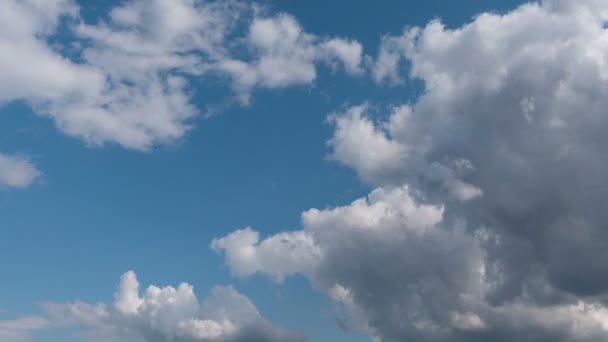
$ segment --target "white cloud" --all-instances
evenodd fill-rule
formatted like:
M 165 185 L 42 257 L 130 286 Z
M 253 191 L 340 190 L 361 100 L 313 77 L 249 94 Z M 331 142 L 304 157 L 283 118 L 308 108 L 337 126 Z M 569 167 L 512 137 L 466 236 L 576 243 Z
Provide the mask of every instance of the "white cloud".
M 378 83 L 386 82 L 392 85 L 400 84 L 404 81 L 400 71 L 401 64 L 405 50 L 409 42 L 409 37 L 413 32 L 407 32 L 402 36 L 384 36 L 382 39 L 378 54 L 378 55 L 372 66 L 372 78 Z
M 224 238 L 213 241 L 212 248 L 218 251 L 227 250 L 227 260 L 234 274 L 241 277 L 249 276 L 263 268 L 268 268 L 277 281 L 281 281 L 287 275 L 308 271 L 310 267 L 320 256 L 320 252 L 311 237 L 303 233 L 283 233 L 264 240 L 260 244 L 259 233 L 249 228 L 236 231 Z
M 4 76 L 0 84 L 0 104 L 17 100 L 27 101 L 38 114 L 49 116 L 63 132 L 82 139 L 91 144 L 117 143 L 127 148 L 145 150 L 156 144 L 170 143 L 185 136 L 192 127 L 192 120 L 199 112 L 191 102 L 191 81 L 224 75 L 232 79 L 232 86 L 242 101 L 246 102 L 253 87 L 273 88 L 312 83 L 316 76 L 316 62 L 343 64 L 348 73 L 358 73 L 362 50 L 357 42 L 335 38 L 322 38 L 306 33 L 290 15 L 282 14 L 261 16 L 260 6 L 236 1 L 220 2 L 199 0 L 151 1 L 135 0 L 124 2 L 110 10 L 107 21 L 100 20 L 92 24 L 84 22 L 75 3 L 71 0 L 27 1 L 7 0 L 0 5 L 0 46 L 5 53 L 0 57 L 0 74 Z M 50 42 L 61 22 L 69 28 L 71 35 Z M 244 27 L 249 27 L 247 37 L 241 37 L 236 33 Z M 249 50 L 245 59 L 239 59 L 244 50 Z
M 31 0 L 23 1 L 8 0 L 0 3 L 0 29 L 3 33 L 0 37 L 0 46 L 3 52 L 0 58 L 0 74 L 3 79 L 0 83 L 0 104 L 17 99 L 40 100 L 56 100 L 65 94 L 78 91 L 81 87 L 85 88 L 101 86 L 103 81 L 95 71 L 83 66 L 75 65 L 58 54 L 46 43 L 45 39 L 54 32 L 61 16 L 73 15 L 76 10 L 71 1 L 56 0 L 42 1 L 35 1 Z
M 9 187 L 18 188 L 25 188 L 34 182 L 40 175 L 40 173 L 30 161 L 24 157 L 11 155 L 7 155 L 0 153 L 0 189 Z
M 249 28 L 247 42 L 254 57 L 252 61 L 248 62 L 235 59 L 224 59 L 219 64 L 219 68 L 230 75 L 234 81 L 236 90 L 241 94 L 241 101 L 247 102 L 251 89 L 256 86 L 271 88 L 284 87 L 288 85 L 309 84 L 315 80 L 317 73 L 315 63 L 322 61 L 330 64 L 341 63 L 348 73 L 356 74 L 361 73 L 362 47 L 358 42 L 339 38 L 325 39 L 305 32 L 294 17 L 286 14 L 281 14 L 274 17 L 259 17 L 254 19 Z
M 385 178 L 377 175 L 389 175 L 396 172 L 401 172 L 402 164 L 407 156 L 407 148 L 394 141 L 391 141 L 387 133 L 378 129 L 370 119 L 364 115 L 369 106 L 362 105 L 349 108 L 344 114 L 332 114 L 329 119 L 335 126 L 334 136 L 327 143 L 333 149 L 330 157 L 356 169 L 361 178 L 371 183 L 375 183 L 375 177 Z
M 102 303 L 93 305 L 78 301 L 66 304 L 47 304 L 47 310 L 55 325 L 73 325 L 78 326 L 85 341 L 189 341 L 220 341 L 224 342 L 237 341 L 303 341 L 302 337 L 298 334 L 276 327 L 261 317 L 255 306 L 244 296 L 229 286 L 218 286 L 212 289 L 209 297 L 199 304 L 192 286 L 182 282 L 177 288 L 169 286 L 161 288 L 154 286 L 149 286 L 142 295 L 135 273 L 127 272 L 122 277 L 112 305 Z
M 462 304 L 452 297 L 459 293 L 476 295 L 480 288 L 479 268 L 483 265 L 479 249 L 473 239 L 467 237 L 460 231 L 449 232 L 439 228 L 444 210 L 440 207 L 415 203 L 407 188 L 398 188 L 387 190 L 381 188 L 374 191 L 365 199 L 359 199 L 346 206 L 323 210 L 311 209 L 302 214 L 303 230 L 280 233 L 260 241 L 257 234 L 249 229 L 237 231 L 213 242 L 212 247 L 225 253 L 227 263 L 235 274 L 244 277 L 258 272 L 268 274 L 278 282 L 286 275 L 297 273 L 306 275 L 314 286 L 327 293 L 329 297 L 347 309 L 350 319 L 360 323 L 356 327 L 370 334 L 388 338 L 374 322 L 381 321 L 388 326 L 393 324 L 408 325 L 424 319 L 433 320 L 435 313 L 425 307 L 431 300 L 436 301 L 434 305 L 459 308 Z M 281 266 L 277 268 L 277 260 L 281 260 Z M 414 319 L 412 315 L 421 316 Z
M 36 316 L 28 316 L 13 320 L 0 320 L 0 339 L 4 342 L 23 342 L 30 341 L 31 337 L 31 332 L 49 327 L 49 322 L 44 318 Z
M 318 243 L 334 243 L 333 239 L 337 239 L 350 234 L 364 234 L 375 235 L 377 239 L 392 238 L 393 233 L 402 234 L 420 233 L 441 221 L 442 207 L 417 206 L 409 196 L 408 190 L 404 188 L 391 190 L 378 189 L 371 193 L 367 199 L 358 199 L 349 205 L 329 210 L 321 210 L 312 209 L 302 214 L 304 229 L 300 231 L 279 233 L 260 241 L 259 234 L 248 227 L 234 232 L 220 239 L 213 240 L 211 246 L 214 250 L 226 253 L 226 261 L 235 275 L 243 277 L 259 272 L 270 274 L 277 281 L 282 281 L 285 276 L 297 273 L 309 274 L 315 271 L 319 264 L 324 262 L 326 247 Z M 383 225 L 379 226 L 380 221 Z

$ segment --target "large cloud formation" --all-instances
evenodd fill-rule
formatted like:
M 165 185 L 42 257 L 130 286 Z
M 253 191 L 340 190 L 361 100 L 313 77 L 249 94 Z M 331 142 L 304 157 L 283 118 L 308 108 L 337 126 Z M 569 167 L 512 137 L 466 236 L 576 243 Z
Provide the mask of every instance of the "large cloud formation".
M 385 36 L 372 74 L 378 82 L 398 83 L 404 78 L 398 70 L 409 69 L 411 78 L 423 81 L 424 91 L 416 101 L 392 108 L 386 120 L 374 119 L 370 105 L 356 106 L 329 116 L 336 130 L 329 142 L 332 158 L 354 169 L 365 182 L 378 188 L 367 197 L 340 208 L 306 211 L 302 217 L 303 230 L 283 233 L 263 239 L 249 227 L 213 241 L 212 247 L 225 253 L 227 263 L 237 277 L 262 272 L 279 281 L 289 274 L 304 273 L 315 287 L 340 304 L 337 315 L 343 327 L 363 331 L 381 341 L 605 341 L 608 337 L 608 236 L 606 232 L 608 193 L 606 186 L 608 129 L 608 3 L 604 1 L 551 0 L 523 5 L 507 14 L 484 13 L 460 28 L 448 29 L 437 20 L 423 28 L 408 28 L 401 36 Z
M 262 6 L 236 1 L 177 0 L 134 0 L 123 2 L 111 9 L 104 21 L 88 22 L 83 20 L 74 0 L 7 0 L 0 3 L 0 46 L 3 52 L 0 62 L 0 104 L 18 100 L 25 101 L 38 113 L 50 117 L 63 132 L 82 139 L 91 144 L 116 143 L 131 149 L 145 150 L 156 144 L 168 143 L 181 138 L 188 132 L 198 111 L 189 101 L 193 92 L 189 85 L 194 80 L 213 77 L 227 80 L 243 104 L 249 101 L 249 94 L 254 87 L 275 88 L 314 82 L 316 75 L 316 64 L 322 63 L 332 66 L 342 66 L 347 73 L 360 73 L 362 48 L 359 43 L 347 39 L 318 37 L 305 32 L 294 18 L 286 14 L 269 14 Z
M 275 341 L 303 341 L 303 337 L 297 333 L 276 327 L 261 317 L 255 306 L 243 295 L 230 286 L 218 286 L 213 288 L 209 297 L 200 305 L 191 285 L 183 283 L 176 288 L 169 286 L 161 288 L 149 285 L 142 296 L 140 292 L 140 286 L 135 274 L 131 271 L 122 275 L 113 303 L 92 305 L 79 301 L 67 304 L 47 304 L 47 310 L 54 324 L 76 325 L 80 327 L 84 340 L 93 342 L 98 341 L 193 342 L 198 341 L 202 342 Z

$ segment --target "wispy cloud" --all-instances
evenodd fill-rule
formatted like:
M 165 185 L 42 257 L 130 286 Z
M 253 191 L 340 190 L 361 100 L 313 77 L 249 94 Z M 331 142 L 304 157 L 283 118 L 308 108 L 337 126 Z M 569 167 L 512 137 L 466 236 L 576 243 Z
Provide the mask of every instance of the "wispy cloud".
M 29 341 L 31 337 L 31 332 L 49 327 L 49 321 L 43 317 L 35 316 L 28 316 L 13 320 L 0 320 L 0 339 L 5 342 L 22 342 Z

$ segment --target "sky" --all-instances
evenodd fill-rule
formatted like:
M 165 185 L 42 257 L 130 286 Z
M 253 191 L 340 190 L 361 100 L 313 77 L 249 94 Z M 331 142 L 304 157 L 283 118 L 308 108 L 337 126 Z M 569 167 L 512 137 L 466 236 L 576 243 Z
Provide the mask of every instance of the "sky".
M 483 1 L 311 1 L 109 0 L 92 2 L 71 0 L 7 0 L 0 2 L 0 341 L 169 342 L 432 341 L 608 341 L 608 235 L 606 231 L 608 115 L 608 4 L 605 0 Z

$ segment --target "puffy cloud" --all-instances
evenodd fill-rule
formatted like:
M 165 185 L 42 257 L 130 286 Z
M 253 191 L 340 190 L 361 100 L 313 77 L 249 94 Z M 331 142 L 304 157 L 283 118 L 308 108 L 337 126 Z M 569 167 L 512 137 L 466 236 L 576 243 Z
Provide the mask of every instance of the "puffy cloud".
M 79 301 L 67 304 L 47 304 L 47 310 L 54 324 L 65 325 L 75 325 L 79 327 L 85 340 L 90 341 L 185 341 L 220 341 L 224 342 L 239 341 L 303 341 L 303 337 L 297 333 L 276 327 L 261 317 L 255 306 L 244 296 L 229 286 L 218 286 L 213 288 L 209 297 L 200 305 L 191 285 L 183 283 L 176 288 L 169 286 L 161 288 L 151 285 L 140 295 L 140 286 L 135 274 L 130 271 L 122 276 L 113 303 L 92 305 Z
M 9 187 L 22 188 L 29 186 L 33 182 L 40 176 L 40 172 L 35 167 L 29 160 L 21 156 L 7 155 L 0 153 L 0 189 Z
M 211 64 L 223 56 L 224 37 L 234 24 L 235 16 L 230 5 L 186 0 L 174 1 L 131 1 L 111 9 L 109 21 L 92 24 L 80 23 L 74 28 L 77 41 L 85 47 L 78 52 L 84 63 L 102 75 L 105 81 L 103 87 L 88 95 L 49 104 L 39 109 L 48 111 L 55 119 L 61 129 L 69 134 L 81 137 L 90 143 L 99 144 L 109 141 L 118 143 L 129 148 L 144 149 L 154 144 L 171 142 L 184 136 L 191 127 L 190 121 L 198 112 L 190 103 L 189 78 L 201 76 L 211 68 Z
M 73 15 L 77 10 L 70 1 L 59 0 L 39 1 L 18 1 L 11 0 L 0 3 L 0 29 L 3 33 L 0 37 L 0 46 L 3 52 L 0 58 L 0 74 L 3 80 L 0 84 L 0 104 L 15 99 L 47 100 L 56 99 L 67 93 L 75 92 L 81 87 L 100 86 L 102 81 L 94 71 L 86 67 L 76 65 L 57 54 L 44 40 L 55 31 L 61 17 Z
M 605 27 L 607 6 L 602 2 L 545 1 L 526 5 L 504 15 L 484 13 L 469 24 L 454 30 L 447 29 L 438 21 L 406 31 L 403 36 L 385 38 L 401 42 L 402 57 L 410 62 L 412 76 L 425 82 L 425 93 L 412 105 L 395 108 L 387 121 L 368 127 L 388 147 L 379 151 L 370 145 L 348 143 L 357 140 L 355 129 L 344 132 L 346 126 L 372 125 L 368 119 L 347 114 L 340 116 L 332 143 L 335 158 L 352 167 L 368 182 L 378 184 L 406 182 L 444 202 L 443 193 L 451 193 L 462 199 L 480 199 L 460 206 L 450 205 L 448 209 L 466 217 L 472 227 L 487 226 L 503 241 L 492 248 L 493 257 L 500 265 L 504 286 L 497 294 L 497 300 L 521 295 L 525 278 L 540 269 L 554 287 L 569 293 L 585 295 L 600 295 L 608 289 L 608 281 L 594 265 L 604 265 L 607 259 L 605 251 L 608 239 L 602 228 L 607 218 L 601 205 L 608 198 L 608 193 L 602 185 L 608 162 L 602 148 L 607 142 L 603 132 L 608 124 L 603 108 L 607 105 L 608 63 L 608 33 Z M 396 156 L 378 161 L 372 168 L 351 156 L 390 153 Z M 387 175 L 385 170 L 398 170 Z
M 26 1 L 8 0 L 0 4 L 0 45 L 6 53 L 0 58 L 0 73 L 5 81 L 0 82 L 0 104 L 16 100 L 25 100 L 39 113 L 50 117 L 63 132 L 82 139 L 90 144 L 117 143 L 127 148 L 145 150 L 156 144 L 169 143 L 183 137 L 192 127 L 192 120 L 199 112 L 190 102 L 192 91 L 189 83 L 195 79 L 223 76 L 232 79 L 232 86 L 244 103 L 249 99 L 249 93 L 255 86 L 274 88 L 313 82 L 316 75 L 316 63 L 342 64 L 348 73 L 357 73 L 361 60 L 362 48 L 358 42 L 336 38 L 322 38 L 306 33 L 293 18 L 285 14 L 269 15 L 263 14 L 260 6 L 236 1 L 218 2 L 201 0 L 149 1 L 135 0 L 124 2 L 111 9 L 107 19 L 92 23 L 84 22 L 73 0 Z M 247 37 L 240 37 L 238 32 L 248 27 Z M 59 26 L 64 27 L 61 37 L 56 38 Z
M 362 46 L 356 41 L 333 38 L 329 39 L 320 37 L 304 32 L 294 17 L 286 14 L 281 14 L 274 17 L 259 17 L 254 19 L 250 26 L 247 41 L 254 58 L 249 62 L 236 59 L 226 59 L 220 62 L 219 68 L 230 75 L 234 81 L 236 90 L 241 94 L 241 100 L 247 103 L 250 90 L 255 86 L 259 86 L 267 88 L 275 88 L 293 84 L 310 84 L 316 77 L 316 69 L 315 62 L 321 61 L 332 64 L 338 63 L 343 64 L 346 71 L 352 74 L 361 72 L 360 66 L 362 58 Z
M 235 274 L 245 276 L 257 272 L 268 274 L 278 281 L 287 274 L 298 273 L 306 275 L 316 287 L 325 292 L 334 300 L 346 307 L 349 316 L 357 316 L 365 324 L 358 327 L 371 334 L 388 338 L 385 334 L 378 331 L 378 324 L 392 330 L 401 325 L 423 324 L 437 315 L 444 315 L 438 310 L 459 309 L 461 300 L 451 295 L 452 291 L 466 293 L 480 291 L 474 281 L 479 281 L 479 274 L 483 263 L 475 242 L 460 231 L 443 231 L 436 226 L 442 221 L 443 208 L 430 205 L 418 204 L 412 199 L 407 188 L 398 188 L 387 190 L 381 188 L 374 191 L 366 198 L 359 199 L 346 206 L 323 210 L 312 209 L 302 214 L 302 230 L 282 233 L 269 237 L 260 242 L 257 234 L 248 229 L 234 232 L 223 238 L 213 241 L 212 247 L 226 253 L 226 262 Z M 276 260 L 281 260 L 281 267 L 277 269 Z M 436 307 L 429 306 L 430 302 L 434 302 Z M 439 296 L 444 291 L 446 295 Z
M 347 206 L 322 210 L 312 209 L 302 214 L 302 230 L 276 234 L 260 241 L 258 233 L 248 228 L 234 232 L 212 242 L 212 247 L 226 255 L 226 262 L 234 274 L 241 276 L 263 273 L 280 282 L 286 275 L 298 273 L 305 275 L 316 288 L 324 292 L 337 306 L 336 318 L 343 327 L 364 332 L 381 341 L 460 341 L 505 340 L 538 341 L 549 337 L 557 341 L 600 341 L 608 336 L 608 310 L 599 302 L 574 301 L 567 303 L 538 306 L 523 300 L 497 305 L 488 302 L 488 294 L 492 291 L 494 279 L 488 276 L 489 265 L 485 258 L 484 242 L 488 237 L 480 233 L 474 235 L 468 234 L 463 224 L 447 226 L 443 219 L 444 209 L 433 205 L 416 203 L 407 188 L 394 188 L 390 190 L 380 188 L 375 190 L 365 199 L 359 199 Z
M 245 276 L 259 271 L 279 280 L 292 273 L 301 273 L 338 304 L 338 322 L 345 328 L 362 330 L 382 341 L 602 341 L 607 339 L 608 279 L 603 270 L 608 264 L 608 236 L 603 228 L 608 218 L 602 205 L 608 201 L 605 183 L 608 161 L 603 147 L 607 145 L 608 69 L 608 4 L 604 1 L 551 0 L 526 4 L 506 14 L 483 13 L 461 28 L 448 29 L 439 21 L 431 21 L 426 27 L 407 29 L 400 37 L 384 36 L 373 74 L 377 81 L 398 82 L 403 79 L 399 67 L 409 62 L 410 77 L 423 81 L 423 93 L 409 104 L 392 107 L 387 119 L 376 119 L 370 105 L 357 106 L 329 116 L 336 130 L 329 142 L 331 158 L 353 168 L 365 182 L 380 189 L 346 207 L 304 212 L 301 231 L 281 233 L 262 240 L 251 229 L 241 236 L 231 234 L 212 243 L 226 254 L 226 261 L 236 275 Z M 290 261 L 278 271 L 266 255 Z M 289 258 L 297 253 L 308 257 L 294 261 Z M 301 248 L 302 235 L 310 242 Z
M 31 337 L 30 334 L 33 331 L 43 329 L 49 326 L 49 322 L 45 318 L 34 316 L 30 316 L 12 320 L 0 320 L 0 340 L 7 342 L 20 342 L 29 341 Z
M 466 201 L 473 199 L 482 195 L 482 190 L 477 187 L 462 180 L 459 176 L 475 169 L 469 160 L 461 158 L 456 158 L 450 161 L 447 165 L 441 161 L 427 161 L 423 155 L 429 148 L 429 136 L 425 136 L 414 125 L 410 124 L 412 113 L 410 106 L 402 106 L 394 108 L 391 114 L 389 123 L 375 123 L 365 114 L 369 109 L 369 105 L 361 105 L 350 108 L 343 113 L 335 113 L 330 116 L 330 120 L 335 126 L 334 136 L 327 143 L 332 149 L 331 158 L 355 169 L 363 180 L 373 185 L 397 185 L 405 182 L 414 183 L 413 177 L 420 174 L 422 178 L 417 180 L 442 190 L 442 192 L 457 200 Z M 411 144 L 401 141 L 400 137 L 414 140 Z
M 393 174 L 398 174 L 402 172 L 402 165 L 407 155 L 407 148 L 396 142 L 389 139 L 386 133 L 376 128 L 375 123 L 363 114 L 369 109 L 367 104 L 349 108 L 345 113 L 335 113 L 329 117 L 329 121 L 336 126 L 334 135 L 327 143 L 333 150 L 330 157 L 352 167 L 355 167 L 361 178 L 370 183 L 375 183 L 375 179 L 379 177 L 383 180 Z
M 285 276 L 301 272 L 306 272 L 320 255 L 320 251 L 310 236 L 303 233 L 288 233 L 278 234 L 260 243 L 259 233 L 248 227 L 234 232 L 228 236 L 213 241 L 211 247 L 217 251 L 227 250 L 227 259 L 233 273 L 238 276 L 245 277 L 264 269 L 273 275 L 277 281 L 281 281 Z
M 347 206 L 321 211 L 313 209 L 303 213 L 302 220 L 305 228 L 301 231 L 279 233 L 260 242 L 259 234 L 248 227 L 234 232 L 222 238 L 213 240 L 211 247 L 217 251 L 226 252 L 226 261 L 236 276 L 247 276 L 259 272 L 270 274 L 279 282 L 286 276 L 295 273 L 311 274 L 326 257 L 326 247 L 320 244 L 349 234 L 374 235 L 380 242 L 383 238 L 394 239 L 393 233 L 404 234 L 422 232 L 441 220 L 442 208 L 430 206 L 417 206 L 409 196 L 408 190 L 404 188 L 391 190 L 377 189 L 366 199 L 359 199 Z M 386 223 L 380 226 L 379 222 Z

